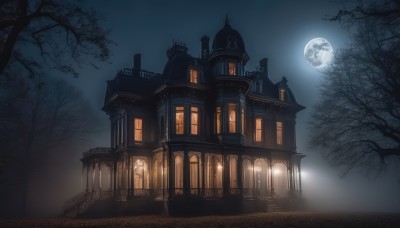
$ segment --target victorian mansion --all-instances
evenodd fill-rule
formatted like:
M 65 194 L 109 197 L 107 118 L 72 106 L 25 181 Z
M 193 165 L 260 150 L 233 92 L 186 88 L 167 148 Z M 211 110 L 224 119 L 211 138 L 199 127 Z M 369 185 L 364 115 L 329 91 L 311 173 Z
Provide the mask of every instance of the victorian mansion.
M 296 151 L 295 121 L 297 112 L 305 108 L 298 104 L 284 77 L 277 83 L 271 82 L 268 75 L 268 62 L 266 58 L 260 60 L 258 71 L 247 72 L 244 67 L 249 59 L 242 36 L 226 21 L 224 27 L 215 35 L 210 49 L 208 36 L 201 37 L 201 58 L 192 57 L 183 43 L 174 42 L 167 52 L 168 60 L 161 74 L 150 72 L 141 68 L 141 54 L 135 54 L 133 68 L 127 68 L 118 72 L 113 80 L 108 80 L 103 109 L 109 117 L 111 128 L 111 147 L 94 148 L 82 154 L 82 193 L 66 203 L 66 211 L 74 209 L 79 213 L 89 210 L 94 210 L 99 201 L 108 200 L 114 209 L 119 205 L 119 210 L 152 210 L 171 214 L 203 212 L 217 213 L 267 210 L 273 203 L 273 199 L 300 198 L 301 190 L 300 161 L 305 156 Z

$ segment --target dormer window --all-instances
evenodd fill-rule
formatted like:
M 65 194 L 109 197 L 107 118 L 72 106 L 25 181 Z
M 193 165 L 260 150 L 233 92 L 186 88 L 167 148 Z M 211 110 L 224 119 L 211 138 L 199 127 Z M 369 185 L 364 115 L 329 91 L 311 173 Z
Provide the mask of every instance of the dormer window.
M 190 83 L 194 83 L 197 84 L 199 80 L 199 74 L 198 70 L 194 69 L 190 69 Z
M 236 63 L 232 62 L 229 62 L 228 65 L 228 71 L 229 75 L 233 75 L 233 76 L 237 75 L 237 67 Z
M 279 100 L 281 101 L 285 101 L 286 92 L 285 89 L 280 89 L 279 94 Z

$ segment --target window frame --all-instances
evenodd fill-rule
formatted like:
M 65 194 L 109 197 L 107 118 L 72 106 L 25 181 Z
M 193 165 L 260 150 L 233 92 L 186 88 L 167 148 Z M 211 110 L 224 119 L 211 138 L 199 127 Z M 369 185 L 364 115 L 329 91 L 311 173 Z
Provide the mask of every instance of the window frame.
M 194 136 L 196 136 L 200 135 L 200 128 L 199 130 L 200 124 L 200 119 L 199 121 L 200 116 L 199 111 L 199 107 L 197 106 L 191 106 L 190 109 L 190 134 Z M 193 118 L 197 113 L 197 120 L 195 124 L 193 122 Z M 194 127 L 195 125 L 196 129 L 196 133 L 193 133 Z M 196 111 L 193 110 L 196 109 Z
M 235 103 L 228 103 L 227 105 L 228 123 L 228 133 L 234 134 L 237 133 L 237 104 Z M 232 117 L 231 115 L 232 113 Z
M 185 133 L 185 106 L 181 105 L 177 105 L 176 107 L 175 105 L 175 122 L 174 120 L 175 126 L 175 135 L 184 135 Z M 178 113 L 181 113 L 182 115 L 181 125 L 181 131 L 178 131 L 178 120 L 177 122 L 178 117 Z M 182 108 L 182 110 L 178 110 L 178 108 Z
M 275 125 L 276 129 L 276 145 L 280 145 L 279 146 L 283 145 L 283 141 L 284 137 L 283 138 L 284 132 L 284 125 L 283 121 L 279 120 L 277 120 Z M 280 132 L 279 131 L 280 128 Z M 279 126 L 280 124 L 280 127 Z
M 228 75 L 233 76 L 237 76 L 238 74 L 238 68 L 237 63 L 233 62 L 234 61 L 229 61 L 228 64 Z M 232 69 L 232 73 L 231 71 Z
M 134 130 L 133 135 L 134 135 L 133 139 L 134 137 L 134 142 L 137 143 L 143 143 L 143 118 L 139 117 L 134 117 Z M 137 128 L 137 121 L 138 121 L 140 120 L 141 124 L 140 122 L 141 128 Z M 138 138 L 139 136 L 138 132 L 140 132 L 140 139 Z
M 262 118 L 260 117 L 256 117 L 255 119 L 255 123 L 254 127 L 255 131 L 254 142 L 259 143 L 263 142 L 263 124 L 264 122 Z M 258 128 L 257 124 L 258 120 L 260 122 L 260 126 L 259 127 L 261 128 Z
M 194 68 L 190 68 L 189 71 L 189 82 L 194 84 L 198 84 L 200 81 L 200 71 L 198 69 Z M 194 77 L 195 75 L 195 79 Z

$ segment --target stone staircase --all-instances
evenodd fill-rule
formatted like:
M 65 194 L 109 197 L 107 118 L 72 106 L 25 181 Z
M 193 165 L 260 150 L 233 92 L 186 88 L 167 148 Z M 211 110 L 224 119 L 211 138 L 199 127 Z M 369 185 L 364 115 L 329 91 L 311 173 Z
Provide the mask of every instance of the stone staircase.
M 284 210 L 279 204 L 276 200 L 270 197 L 268 197 L 267 200 L 267 206 L 268 204 L 267 211 L 270 212 L 283 212 Z
M 64 203 L 64 216 L 69 217 L 75 217 L 83 213 L 97 201 L 101 199 L 106 199 L 112 196 L 110 192 L 94 191 L 93 192 L 89 192 L 81 193 L 72 198 Z

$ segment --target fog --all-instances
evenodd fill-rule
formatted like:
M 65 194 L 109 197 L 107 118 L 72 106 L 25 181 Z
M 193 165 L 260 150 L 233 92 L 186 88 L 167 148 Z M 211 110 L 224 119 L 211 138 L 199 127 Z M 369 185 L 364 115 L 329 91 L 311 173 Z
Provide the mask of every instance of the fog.
M 109 126 L 107 114 L 101 111 L 106 87 L 106 80 L 112 79 L 119 69 L 132 67 L 133 54 L 142 53 L 142 68 L 149 71 L 162 72 L 166 59 L 166 51 L 174 39 L 186 43 L 189 53 L 196 57 L 200 55 L 200 37 L 206 33 L 212 41 L 214 35 L 223 26 L 225 15 L 230 15 L 232 27 L 242 34 L 250 60 L 245 69 L 249 71 L 254 70 L 261 58 L 269 57 L 269 76 L 274 84 L 285 75 L 299 105 L 306 106 L 306 110 L 299 112 L 297 118 L 297 152 L 307 155 L 302 161 L 302 178 L 303 196 L 306 201 L 307 210 L 328 211 L 359 211 L 400 212 L 400 179 L 398 163 L 389 164 L 388 169 L 378 175 L 368 176 L 355 169 L 342 179 L 340 171 L 328 165 L 320 156 L 318 152 L 307 148 L 307 122 L 315 104 L 318 100 L 318 89 L 322 82 L 321 73 L 305 62 L 303 55 L 303 49 L 308 40 L 315 37 L 323 37 L 329 40 L 335 50 L 342 48 L 349 42 L 347 33 L 338 23 L 321 20 L 325 15 L 332 15 L 342 7 L 341 3 L 326 1 L 240 1 L 190 1 L 171 1 L 86 1 L 86 5 L 108 16 L 103 25 L 112 29 L 110 37 L 116 44 L 111 47 L 113 53 L 110 63 L 104 64 L 98 70 L 84 66 L 79 69 L 80 77 L 75 79 L 55 73 L 55 77 L 63 78 L 80 89 L 96 109 L 104 125 L 103 129 L 80 145 L 73 145 L 69 148 L 60 149 L 44 162 L 40 169 L 35 173 L 29 203 L 30 216 L 37 217 L 62 216 L 63 203 L 81 191 L 82 153 L 93 147 L 109 146 Z

